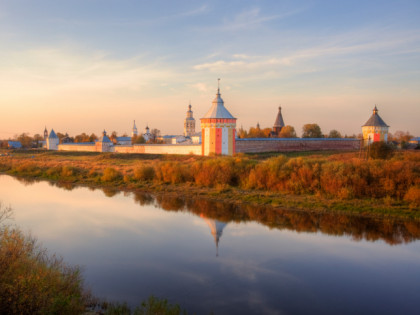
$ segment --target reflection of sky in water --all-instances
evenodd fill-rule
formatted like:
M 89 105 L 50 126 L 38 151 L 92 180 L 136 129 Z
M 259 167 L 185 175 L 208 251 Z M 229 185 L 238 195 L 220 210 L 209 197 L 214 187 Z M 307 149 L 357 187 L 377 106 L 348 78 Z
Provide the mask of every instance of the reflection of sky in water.
M 135 304 L 152 294 L 166 298 L 194 312 L 206 314 L 213 310 L 218 314 L 263 313 L 267 314 L 290 313 L 382 313 L 415 313 L 420 296 L 420 242 L 416 241 L 405 245 L 391 246 L 382 242 L 352 241 L 350 237 L 331 236 L 319 233 L 299 233 L 289 230 L 270 229 L 255 222 L 222 224 L 187 212 L 167 212 L 154 205 L 141 206 L 128 197 L 121 193 L 109 199 L 102 191 L 79 188 L 69 191 L 53 187 L 45 181 L 26 186 L 11 177 L 0 176 L 0 200 L 13 206 L 15 222 L 24 229 L 29 230 L 51 251 L 63 255 L 67 262 L 83 266 L 86 281 L 96 295 Z M 219 257 L 216 257 L 216 232 L 222 232 L 219 242 Z

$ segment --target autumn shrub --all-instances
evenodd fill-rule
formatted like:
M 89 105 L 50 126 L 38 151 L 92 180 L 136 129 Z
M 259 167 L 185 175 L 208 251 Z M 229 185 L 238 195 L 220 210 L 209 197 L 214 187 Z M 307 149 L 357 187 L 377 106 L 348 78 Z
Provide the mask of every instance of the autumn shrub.
M 110 182 L 118 180 L 122 178 L 122 176 L 120 172 L 115 169 L 111 167 L 109 167 L 105 169 L 101 178 L 102 181 L 106 182 Z
M 191 175 L 189 166 L 183 163 L 177 162 L 168 161 L 170 162 L 166 162 L 160 163 L 155 165 L 154 169 L 155 175 L 155 179 L 162 182 L 175 184 L 179 183 L 183 183 L 191 181 Z
M 301 157 L 290 159 L 284 166 L 283 177 L 290 176 L 286 187 L 288 191 L 297 194 L 309 193 L 313 193 L 319 190 L 321 167 L 320 163 L 315 160 L 311 159 L 304 159 Z
M 209 187 L 213 187 L 217 185 L 227 185 L 236 186 L 239 182 L 238 175 L 234 158 L 223 157 L 225 158 L 215 158 L 197 162 L 193 166 L 192 172 L 194 179 L 195 183 L 201 186 Z
M 56 167 L 51 167 L 46 170 L 45 173 L 48 178 L 57 179 L 59 178 L 62 173 L 62 167 L 60 166 L 54 166 Z
M 3 226 L 0 230 L 0 314 L 80 314 L 84 311 L 87 296 L 83 291 L 81 274 L 79 268 L 66 265 L 63 261 L 55 256 L 49 256 L 44 248 L 39 247 L 34 239 L 23 234 L 19 229 Z
M 395 150 L 394 150 L 393 146 L 382 141 L 378 142 L 373 142 L 370 146 L 369 156 L 374 159 L 388 159 L 392 157 L 394 153 Z
M 281 155 L 266 160 L 256 165 L 250 170 L 247 185 L 250 188 L 262 189 L 267 190 L 284 190 L 286 186 L 286 182 L 290 176 L 285 172 L 284 166 L 288 160 L 285 156 Z
M 410 206 L 413 208 L 417 208 L 418 211 L 420 207 L 420 187 L 418 186 L 411 186 L 407 191 L 407 192 L 404 197 L 404 200 L 410 203 Z
M 71 177 L 75 175 L 76 175 L 77 170 L 73 167 L 67 165 L 62 167 L 61 176 L 65 178 L 67 177 Z
M 12 170 L 16 173 L 19 174 L 34 176 L 38 176 L 41 175 L 42 171 L 41 170 L 35 163 L 29 162 L 25 162 L 15 166 L 14 166 Z
M 135 169 L 134 174 L 134 178 L 138 180 L 142 180 L 149 181 L 154 179 L 155 175 L 155 169 L 151 166 L 143 165 Z

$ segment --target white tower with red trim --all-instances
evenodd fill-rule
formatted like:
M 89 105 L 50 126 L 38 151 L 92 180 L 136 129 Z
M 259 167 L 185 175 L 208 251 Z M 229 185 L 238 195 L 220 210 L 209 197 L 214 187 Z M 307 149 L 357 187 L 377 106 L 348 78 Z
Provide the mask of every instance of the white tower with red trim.
M 216 96 L 212 103 L 212 106 L 205 116 L 200 119 L 202 132 L 202 155 L 208 156 L 213 154 L 220 155 L 233 155 L 235 152 L 235 144 L 236 118 L 234 118 L 224 106 L 224 103 L 221 97 L 219 85 Z

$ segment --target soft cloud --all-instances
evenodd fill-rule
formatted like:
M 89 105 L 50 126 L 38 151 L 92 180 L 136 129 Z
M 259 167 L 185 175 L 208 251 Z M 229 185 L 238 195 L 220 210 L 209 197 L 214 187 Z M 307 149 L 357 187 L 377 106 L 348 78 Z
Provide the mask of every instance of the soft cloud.
M 57 49 L 45 48 L 41 49 L 34 49 L 12 53 L 5 52 L 1 54 L 2 62 L 0 60 L 0 85 L 6 88 L 0 97 L 19 98 L 23 95 L 48 95 L 65 91 L 114 91 L 123 89 L 132 90 L 140 90 L 151 83 L 164 81 L 171 78 L 173 74 L 169 69 L 149 62 L 140 57 L 121 60 L 114 59 L 102 52 L 88 53 Z
M 188 86 L 196 89 L 201 92 L 208 92 L 210 89 L 208 85 L 204 83 L 198 82 L 200 83 L 192 84 L 188 85 Z
M 262 15 L 259 7 L 248 9 L 243 11 L 234 16 L 233 18 L 225 19 L 223 25 L 217 28 L 227 31 L 237 31 L 244 30 L 252 28 L 257 28 L 261 26 L 265 23 L 274 20 L 285 18 L 298 13 L 302 11 L 302 9 L 299 9 L 285 12 L 280 14 L 270 15 Z

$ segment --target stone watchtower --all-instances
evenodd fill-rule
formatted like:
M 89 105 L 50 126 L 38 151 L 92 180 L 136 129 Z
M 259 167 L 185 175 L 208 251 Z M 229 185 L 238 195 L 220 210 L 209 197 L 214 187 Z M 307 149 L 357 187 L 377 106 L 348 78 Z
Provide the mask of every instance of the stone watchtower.
M 369 119 L 362 127 L 362 131 L 363 135 L 364 145 L 374 142 L 381 141 L 388 142 L 388 131 L 389 127 L 378 114 L 378 110 L 375 104 L 372 115 Z
M 59 139 L 57 135 L 56 134 L 53 129 L 52 129 L 46 141 L 46 146 L 47 150 L 58 150 Z
M 195 133 L 195 120 L 193 117 L 193 113 L 191 109 L 192 107 L 190 103 L 188 107 L 187 115 L 184 121 L 184 136 L 192 137 Z
M 97 141 L 95 143 L 95 150 L 98 152 L 112 152 L 113 150 L 113 143 L 109 138 L 107 135 L 105 129 L 103 132 L 103 136 Z
M 202 140 L 202 154 L 207 156 L 212 154 L 231 155 L 235 154 L 235 138 L 236 118 L 234 118 L 224 106 L 224 103 L 221 97 L 219 86 L 218 88 L 216 96 L 212 103 L 212 106 L 205 116 L 201 118 Z

